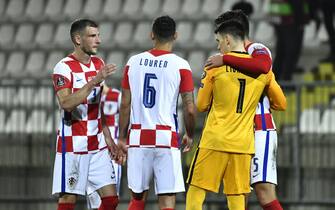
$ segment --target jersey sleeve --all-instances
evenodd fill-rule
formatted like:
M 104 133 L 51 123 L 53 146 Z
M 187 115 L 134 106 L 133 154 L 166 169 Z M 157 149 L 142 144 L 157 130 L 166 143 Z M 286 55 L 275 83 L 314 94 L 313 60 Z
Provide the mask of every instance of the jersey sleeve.
M 197 107 L 200 112 L 203 112 L 208 110 L 211 104 L 212 99 L 213 81 L 213 75 L 215 71 L 208 71 L 205 69 L 202 75 L 201 83 L 199 89 L 197 97 Z
M 187 69 L 179 69 L 180 76 L 181 78 L 179 90 L 180 93 L 193 91 L 194 89 L 192 74 L 191 70 Z
M 286 98 L 281 88 L 277 82 L 275 78 L 275 76 L 271 70 L 269 73 L 271 75 L 270 78 L 269 84 L 267 85 L 265 90 L 270 102 L 271 109 L 278 110 L 285 110 L 287 105 Z
M 271 52 L 263 45 L 258 43 L 254 43 L 249 46 L 247 50 L 248 50 L 248 54 L 252 56 L 251 58 L 242 57 L 238 57 L 231 54 L 227 54 L 223 55 L 223 61 L 224 63 L 233 67 L 241 71 L 241 72 L 248 73 L 265 74 L 269 72 L 271 68 L 272 64 Z
M 62 89 L 68 88 L 72 88 L 72 80 L 71 71 L 69 67 L 64 63 L 62 62 L 58 62 L 60 63 L 57 63 L 54 69 L 52 76 L 53 84 L 55 92 L 57 92 Z
M 183 59 L 179 59 L 178 64 L 179 71 L 180 77 L 180 81 L 179 92 L 182 93 L 186 92 L 190 92 L 194 90 L 194 85 L 193 80 L 191 67 L 187 61 Z

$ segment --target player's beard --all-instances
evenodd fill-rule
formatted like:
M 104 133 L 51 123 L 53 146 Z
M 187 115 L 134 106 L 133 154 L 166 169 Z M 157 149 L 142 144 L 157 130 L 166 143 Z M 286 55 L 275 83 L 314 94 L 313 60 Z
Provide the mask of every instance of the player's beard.
M 82 46 L 81 49 L 85 54 L 86 52 L 86 54 L 91 56 L 92 55 L 96 55 L 97 53 L 97 51 L 92 50 L 94 49 L 89 49 L 84 46 Z

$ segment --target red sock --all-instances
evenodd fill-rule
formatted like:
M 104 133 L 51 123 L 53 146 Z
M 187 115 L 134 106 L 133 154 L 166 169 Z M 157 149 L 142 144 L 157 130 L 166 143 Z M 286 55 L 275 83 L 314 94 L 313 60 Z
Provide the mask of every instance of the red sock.
M 98 209 L 99 210 L 104 210 L 103 205 L 101 204 Z
M 129 210 L 144 210 L 144 208 L 145 204 L 143 200 L 140 200 L 132 199 L 129 204 L 128 209 Z
M 277 199 L 275 200 L 274 200 L 271 202 L 262 206 L 263 210 L 283 210 L 282 206 L 281 205 Z
M 107 210 L 116 210 L 116 208 L 119 202 L 118 197 L 119 196 L 109 196 L 101 198 L 102 203 L 100 207 L 98 208 L 100 209 L 102 205 L 102 209 Z
M 58 210 L 74 210 L 75 206 L 75 204 L 71 203 L 58 203 Z

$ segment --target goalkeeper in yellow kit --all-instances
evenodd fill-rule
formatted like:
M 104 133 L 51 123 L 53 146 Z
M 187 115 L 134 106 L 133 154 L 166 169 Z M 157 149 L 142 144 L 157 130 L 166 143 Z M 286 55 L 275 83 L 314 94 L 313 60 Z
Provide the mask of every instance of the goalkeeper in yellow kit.
M 253 75 L 246 75 L 227 65 L 223 65 L 215 70 L 208 71 L 204 71 L 197 99 L 197 105 L 200 112 L 209 111 L 208 116 L 202 134 L 198 150 L 195 155 L 189 171 L 188 183 L 190 184 L 187 194 L 186 205 L 186 210 L 201 210 L 204 199 L 207 191 L 218 192 L 222 179 L 224 184 L 224 192 L 227 196 L 228 206 L 230 210 L 245 210 L 245 199 L 243 195 L 250 192 L 250 164 L 251 158 L 254 153 L 254 126 L 253 122 L 257 105 L 265 87 L 271 81 L 273 74 L 271 71 L 267 74 Z M 215 31 L 216 39 L 221 53 L 229 53 L 241 57 L 250 57 L 245 51 L 244 42 L 245 32 L 243 26 L 237 20 L 228 20 L 219 25 Z

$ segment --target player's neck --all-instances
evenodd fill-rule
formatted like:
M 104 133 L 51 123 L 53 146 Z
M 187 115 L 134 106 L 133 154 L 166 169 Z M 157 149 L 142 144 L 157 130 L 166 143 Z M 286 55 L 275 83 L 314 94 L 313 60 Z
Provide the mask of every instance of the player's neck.
M 167 51 L 171 52 L 172 50 L 172 44 L 171 42 L 163 43 L 156 42 L 155 44 L 154 42 L 154 46 L 153 49 Z
M 244 40 L 244 45 L 245 47 L 248 46 L 253 42 L 249 41 L 251 40 L 247 38 Z
M 241 43 L 237 43 L 231 47 L 231 51 L 240 52 L 245 52 L 246 51 L 244 45 L 244 44 L 242 41 Z
M 76 59 L 77 60 L 84 64 L 85 64 L 89 63 L 91 59 L 90 55 L 87 54 L 81 50 L 75 50 L 72 54 Z

